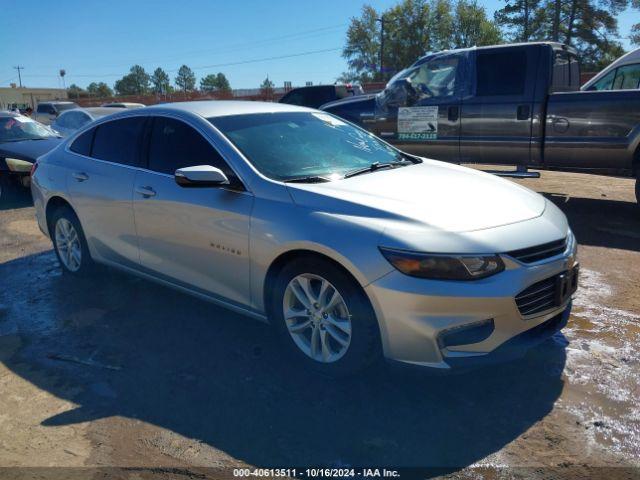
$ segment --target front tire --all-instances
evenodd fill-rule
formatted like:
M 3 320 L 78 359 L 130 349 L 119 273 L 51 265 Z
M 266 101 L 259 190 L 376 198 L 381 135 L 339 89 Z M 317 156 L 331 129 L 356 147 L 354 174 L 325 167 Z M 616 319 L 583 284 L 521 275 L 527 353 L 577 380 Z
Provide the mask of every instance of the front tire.
M 61 207 L 54 211 L 50 223 L 50 230 L 55 252 L 58 259 L 62 267 L 64 273 L 83 276 L 93 271 L 94 267 L 94 263 L 90 254 L 83 230 L 77 217 L 71 208 L 67 207 Z
M 373 310 L 361 286 L 340 268 L 331 262 L 322 258 L 302 257 L 294 260 L 284 267 L 276 278 L 270 305 L 270 317 L 282 342 L 297 361 L 327 376 L 338 377 L 349 375 L 362 370 L 379 358 L 381 351 L 378 324 Z
M 640 206 L 640 167 L 639 167 L 636 173 L 635 191 L 636 201 L 638 206 Z

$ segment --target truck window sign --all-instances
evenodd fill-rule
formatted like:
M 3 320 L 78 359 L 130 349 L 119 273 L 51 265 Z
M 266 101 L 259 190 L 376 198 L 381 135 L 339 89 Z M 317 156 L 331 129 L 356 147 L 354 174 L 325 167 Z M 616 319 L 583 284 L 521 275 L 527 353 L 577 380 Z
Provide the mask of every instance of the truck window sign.
M 437 139 L 438 125 L 438 106 L 423 106 L 421 107 L 400 107 L 398 111 L 398 123 L 397 127 L 398 135 L 398 140 L 426 141 Z

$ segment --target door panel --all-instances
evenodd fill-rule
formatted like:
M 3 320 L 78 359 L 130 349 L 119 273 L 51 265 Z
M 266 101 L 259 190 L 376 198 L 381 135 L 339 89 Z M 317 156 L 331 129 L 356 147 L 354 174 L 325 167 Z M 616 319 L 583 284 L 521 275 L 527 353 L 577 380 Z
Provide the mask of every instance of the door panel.
M 468 162 L 494 164 L 524 164 L 528 163 L 530 152 L 531 130 L 531 115 L 523 119 L 518 119 L 517 115 L 519 106 L 532 108 L 525 104 L 509 101 L 503 102 L 493 101 L 491 102 L 468 102 L 462 105 L 462 122 L 460 142 L 461 161 Z
M 67 185 L 76 211 L 93 254 L 97 254 L 100 258 L 128 266 L 138 266 L 138 250 L 132 205 L 132 192 L 136 169 L 129 167 L 93 159 L 74 154 L 68 156 L 68 176 Z
M 532 121 L 536 113 L 533 104 L 539 51 L 534 47 L 481 49 L 473 53 L 474 59 L 471 80 L 473 87 L 470 95 L 462 100 L 460 140 L 460 151 L 461 161 L 492 164 L 528 164 L 530 160 Z
M 176 280 L 183 285 L 200 289 L 246 305 L 250 304 L 249 235 L 249 223 L 254 197 L 249 193 L 232 191 L 221 188 L 186 188 L 178 186 L 170 175 L 140 170 L 135 180 L 134 206 L 135 218 L 142 267 L 169 280 Z M 148 195 L 149 190 L 154 196 Z
M 145 123 L 145 117 L 132 117 L 103 123 L 84 133 L 70 145 L 70 150 L 75 153 L 69 156 L 67 185 L 87 239 L 93 253 L 103 259 L 129 266 L 137 266 L 139 259 L 132 205 L 132 195 L 136 169 L 139 161 L 139 150 L 141 137 Z

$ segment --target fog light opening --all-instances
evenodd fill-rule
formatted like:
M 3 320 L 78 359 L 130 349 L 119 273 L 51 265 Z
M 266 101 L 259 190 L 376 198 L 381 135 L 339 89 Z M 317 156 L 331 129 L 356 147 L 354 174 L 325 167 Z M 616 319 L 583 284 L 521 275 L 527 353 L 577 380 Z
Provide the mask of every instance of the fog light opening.
M 438 344 L 441 349 L 451 347 L 478 343 L 489 338 L 495 329 L 494 319 L 488 319 L 477 322 L 462 325 L 450 328 L 439 333 L 438 338 Z

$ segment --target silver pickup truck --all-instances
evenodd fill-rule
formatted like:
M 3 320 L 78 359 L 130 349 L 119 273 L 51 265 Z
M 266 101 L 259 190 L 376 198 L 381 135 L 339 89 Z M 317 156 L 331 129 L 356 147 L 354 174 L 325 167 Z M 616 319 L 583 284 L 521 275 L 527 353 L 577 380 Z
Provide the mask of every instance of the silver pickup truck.
M 407 152 L 447 161 L 595 171 L 602 173 L 640 175 L 640 90 L 580 91 L 580 68 L 576 50 L 565 45 L 551 42 L 541 42 L 452 50 L 427 55 L 393 77 L 381 93 L 350 98 L 326 104 L 320 108 L 360 125 Z M 636 180 L 636 196 L 640 203 L 640 180 Z

